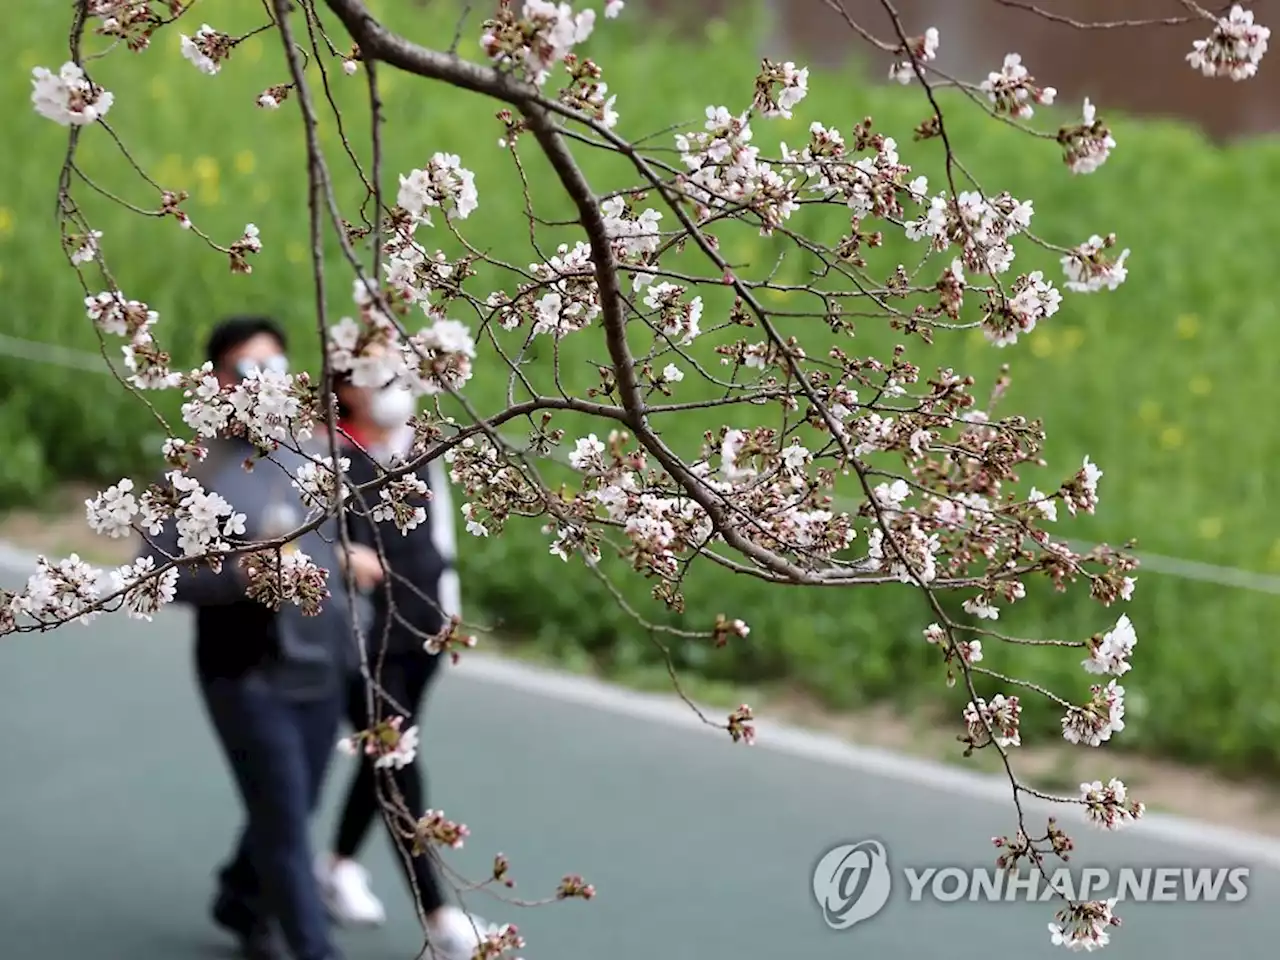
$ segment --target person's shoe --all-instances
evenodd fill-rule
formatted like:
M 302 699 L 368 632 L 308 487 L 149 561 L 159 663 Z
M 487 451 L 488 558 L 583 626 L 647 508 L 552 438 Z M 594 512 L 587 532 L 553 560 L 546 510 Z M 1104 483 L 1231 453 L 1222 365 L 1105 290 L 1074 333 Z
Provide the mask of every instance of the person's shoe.
M 288 960 L 288 954 L 282 939 L 274 926 L 262 921 L 242 902 L 221 892 L 215 899 L 212 910 L 212 917 L 215 923 L 235 936 L 241 953 L 245 960 Z
M 237 936 L 245 936 L 257 921 L 257 914 L 242 900 L 221 891 L 216 896 L 212 904 L 211 913 L 214 923 Z
M 492 924 L 474 915 L 470 915 L 455 907 L 450 906 L 442 909 L 427 929 L 428 949 L 426 955 L 427 960 L 471 960 L 482 940 L 492 928 Z
M 245 960 L 288 960 L 289 954 L 282 936 L 273 925 L 257 925 L 240 939 L 240 951 Z
M 352 860 L 342 859 L 333 862 L 323 854 L 316 862 L 316 874 L 326 906 L 336 921 L 342 924 L 364 926 L 377 926 L 385 923 L 386 915 L 384 905 L 371 891 L 369 874 L 361 865 Z

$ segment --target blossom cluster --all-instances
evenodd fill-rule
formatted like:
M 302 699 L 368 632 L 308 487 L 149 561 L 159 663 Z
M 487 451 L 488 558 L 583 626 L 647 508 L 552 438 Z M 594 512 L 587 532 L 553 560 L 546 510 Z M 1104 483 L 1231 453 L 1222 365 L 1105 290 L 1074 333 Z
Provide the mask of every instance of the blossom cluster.
M 603 81 L 601 68 L 591 59 L 581 59 L 573 54 L 567 54 L 564 58 L 569 83 L 557 94 L 559 102 L 599 122 L 604 128 L 613 128 L 618 124 L 619 116 L 615 107 L 617 96 L 609 93 L 608 84 Z
M 500 6 L 496 16 L 484 23 L 481 46 L 494 63 L 519 69 L 525 77 L 540 86 L 545 82 L 553 68 L 579 44 L 588 39 L 595 26 L 595 11 L 591 8 L 576 13 L 569 3 L 549 0 L 526 0 L 517 14 L 515 0 L 500 0 Z M 609 11 L 615 17 L 620 10 L 621 4 L 612 3 Z
M 1270 29 L 1255 23 L 1253 13 L 1236 4 L 1232 6 L 1227 16 L 1218 19 L 1212 32 L 1207 38 L 1195 41 L 1192 50 L 1186 57 L 1187 62 L 1206 77 L 1227 77 L 1234 81 L 1249 79 L 1256 75 L 1260 63 L 1268 49 Z
M 416 756 L 419 740 L 418 726 L 414 725 L 402 730 L 404 716 L 393 716 L 368 729 L 356 732 L 338 742 L 338 750 L 348 756 L 363 755 L 373 760 L 376 769 L 400 769 L 412 762 Z
M 1122 676 L 1132 668 L 1128 660 L 1137 642 L 1136 632 L 1128 616 L 1122 615 L 1112 630 L 1100 635 L 1096 635 L 1087 642 L 1089 658 L 1082 662 L 1084 669 L 1090 673 Z
M 1081 123 L 1060 128 L 1057 138 L 1063 149 L 1064 162 L 1073 174 L 1090 174 L 1099 169 L 1107 160 L 1117 144 L 1109 128 L 1098 118 L 1096 106 L 1086 97 L 1083 107 Z
M 1129 799 L 1126 784 L 1112 777 L 1105 786 L 1101 781 L 1080 784 L 1081 800 L 1085 807 L 1086 814 L 1090 822 L 1105 829 L 1115 830 L 1133 823 L 1140 819 L 1145 809 L 1143 803 Z
M 595 889 L 593 885 L 586 883 L 580 875 L 568 875 L 561 880 L 556 893 L 557 899 L 572 899 L 576 898 L 590 900 L 595 896 Z
M 453 663 L 457 664 L 461 658 L 460 649 L 473 648 L 477 645 L 477 638 L 473 635 L 467 634 L 462 631 L 460 618 L 455 614 L 441 631 L 424 643 L 424 651 L 431 655 L 436 656 L 447 653 Z
M 1034 105 L 1053 105 L 1057 91 L 1052 87 L 1038 87 L 1022 61 L 1021 55 L 1011 52 L 1005 58 L 1000 72 L 991 72 L 987 79 L 980 84 L 979 89 L 986 95 L 997 114 L 1023 120 L 1031 118 L 1034 114 Z
M 502 960 L 509 951 L 523 949 L 526 943 L 514 924 L 504 924 L 493 930 L 486 933 L 483 939 L 473 954 L 473 960 Z
M 916 70 L 915 63 L 923 64 L 935 60 L 940 42 L 940 32 L 934 27 L 929 27 L 922 35 L 912 38 L 905 44 L 898 47 L 896 54 L 904 58 L 894 63 L 889 70 L 889 78 L 905 85 L 916 79 Z
M 44 67 L 33 68 L 32 103 L 39 114 L 64 126 L 83 126 L 97 122 L 107 114 L 114 102 L 114 94 L 89 80 L 81 66 L 73 62 L 66 62 L 56 75 Z
M 246 581 L 245 596 L 276 612 L 286 604 L 296 605 L 304 616 L 316 616 L 330 596 L 328 584 L 329 570 L 318 566 L 305 552 L 294 549 L 284 550 L 264 550 L 248 553 L 238 560 Z
M 54 562 L 43 556 L 37 558 L 35 572 L 30 575 L 23 590 L 16 594 L 0 589 L 0 635 L 16 630 L 23 619 L 51 627 L 67 623 L 89 623 L 105 610 L 104 601 L 116 596 L 120 602 L 114 609 L 123 609 L 131 618 L 149 621 L 159 609 L 174 599 L 178 574 L 174 568 L 158 571 L 152 558 L 145 557 L 108 571 L 93 567 L 74 553 L 65 559 Z
M 703 131 L 676 134 L 676 144 L 682 162 L 689 172 L 675 181 L 680 192 L 693 200 L 699 221 L 707 221 L 718 211 L 728 208 L 746 208 L 759 220 L 761 234 L 766 236 L 785 223 L 800 206 L 796 184 L 770 163 L 760 158 L 760 150 L 752 142 L 754 136 L 748 111 L 734 116 L 725 106 L 707 106 Z M 807 86 L 793 85 L 788 101 L 793 107 L 807 93 Z
M 989 704 L 981 698 L 965 706 L 964 718 L 971 741 L 980 745 L 985 741 L 992 742 L 1001 747 L 1019 746 L 1021 742 L 1019 726 L 1022 708 L 1018 696 L 1008 697 L 998 693 Z
M 1110 257 L 1103 252 L 1114 247 L 1116 242 L 1115 234 L 1104 237 L 1094 235 L 1061 258 L 1061 265 L 1068 279 L 1064 286 L 1068 291 L 1082 293 L 1095 292 L 1103 289 L 1114 290 L 1128 277 L 1125 264 L 1130 252 L 1127 248 L 1118 255 Z
M 346 457 L 339 457 L 336 471 L 332 455 L 309 460 L 297 468 L 290 484 L 298 490 L 303 503 L 308 509 L 325 510 L 336 501 L 345 501 L 350 495 L 350 487 L 340 478 L 350 468 L 350 460 Z
M 767 118 L 778 117 L 790 119 L 794 108 L 803 100 L 808 91 L 808 68 L 798 67 L 792 62 L 777 63 L 765 58 L 756 81 L 756 91 L 752 106 Z
M 466 825 L 449 820 L 441 811 L 427 810 L 418 820 L 415 831 L 415 853 L 428 846 L 437 845 L 453 849 L 461 849 L 470 831 Z
M 216 75 L 221 69 L 222 63 L 230 54 L 233 44 L 232 38 L 205 24 L 192 36 L 181 35 L 181 47 L 183 56 L 195 66 L 199 71 L 208 75 Z
M 1091 951 L 1108 945 L 1110 938 L 1110 928 L 1120 926 L 1120 918 L 1114 915 L 1115 897 L 1104 901 L 1087 901 L 1079 903 L 1071 903 L 1057 912 L 1055 918 L 1057 922 L 1048 924 L 1052 944 L 1074 951 Z
M 1070 706 L 1061 722 L 1064 739 L 1071 743 L 1096 747 L 1110 739 L 1113 733 L 1121 732 L 1125 727 L 1124 719 L 1125 709 L 1125 689 L 1113 679 L 1105 685 L 1096 684 L 1091 686 L 1091 700 L 1083 706 Z
M 139 52 L 148 49 L 152 36 L 166 21 L 166 16 L 154 7 L 161 7 L 171 16 L 181 12 L 185 0 L 109 0 L 87 0 L 86 7 L 87 16 L 100 19 L 94 33 L 124 42 L 130 51 Z

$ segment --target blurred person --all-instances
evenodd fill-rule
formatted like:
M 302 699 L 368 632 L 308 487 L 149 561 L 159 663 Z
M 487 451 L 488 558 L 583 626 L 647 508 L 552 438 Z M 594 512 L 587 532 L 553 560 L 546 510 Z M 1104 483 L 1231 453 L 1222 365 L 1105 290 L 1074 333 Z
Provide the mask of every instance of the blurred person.
M 200 693 L 244 806 L 246 822 L 232 857 L 220 870 L 212 910 L 213 920 L 238 938 L 243 955 L 255 960 L 339 960 L 330 937 L 330 923 L 314 872 L 309 825 L 336 742 L 343 709 L 345 679 L 358 652 L 349 627 L 349 607 L 337 573 L 343 566 L 333 547 L 336 518 L 284 548 L 301 550 L 330 572 L 330 596 L 317 616 L 305 618 L 297 606 L 287 602 L 278 613 L 247 596 L 245 579 L 237 558 L 228 558 L 217 575 L 206 568 L 180 571 L 175 600 L 196 609 L 195 666 Z M 227 436 L 208 442 L 208 456 L 190 470 L 206 490 L 220 495 L 245 516 L 246 540 L 280 536 L 303 524 L 307 512 L 290 478 L 304 458 L 281 447 L 273 456 L 276 463 L 243 468 L 255 451 L 246 439 Z M 219 382 L 226 388 L 263 371 L 287 372 L 286 336 L 271 318 L 244 316 L 225 320 L 210 333 L 206 355 Z M 148 549 L 157 565 L 180 553 L 172 520 Z M 358 579 L 368 570 L 368 555 L 353 564 Z
M 442 657 L 424 650 L 426 640 L 441 631 L 460 610 L 459 580 L 454 565 L 456 547 L 448 480 L 441 460 L 429 462 L 426 479 L 432 495 L 414 504 L 425 509 L 427 520 L 405 534 L 389 523 L 373 523 L 365 506 L 377 500 L 376 488 L 349 499 L 346 516 L 351 540 L 377 551 L 380 542 L 390 583 L 371 592 L 373 616 L 366 642 L 368 668 L 374 679 L 375 716 L 383 719 L 407 711 L 402 730 L 416 724 Z M 355 858 L 375 818 L 382 819 L 376 772 L 372 760 L 361 756 L 347 793 L 330 855 L 318 858 L 316 868 L 330 911 L 341 923 L 378 926 L 386 920 L 385 908 L 371 890 L 368 872 Z M 351 485 L 361 485 L 376 480 L 380 467 L 410 457 L 416 404 L 409 389 L 393 384 L 377 390 L 355 386 L 348 375 L 335 383 L 339 422 Z M 413 854 L 412 845 L 388 825 L 397 861 L 414 888 L 427 926 L 427 939 L 437 960 L 469 960 L 488 924 L 447 903 L 429 853 Z M 419 818 L 426 810 L 423 774 L 416 758 L 402 768 L 388 771 L 411 815 Z M 347 703 L 348 718 L 355 731 L 371 728 L 369 685 L 358 668 L 350 679 Z

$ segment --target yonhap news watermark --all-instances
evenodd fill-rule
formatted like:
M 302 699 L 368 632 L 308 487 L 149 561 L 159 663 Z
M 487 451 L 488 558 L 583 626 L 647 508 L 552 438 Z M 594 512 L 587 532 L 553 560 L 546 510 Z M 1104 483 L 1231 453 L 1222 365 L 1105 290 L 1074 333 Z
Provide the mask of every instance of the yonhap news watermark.
M 994 866 L 922 865 L 894 867 L 882 842 L 867 839 L 830 848 L 814 867 L 812 892 L 828 927 L 845 930 L 882 912 L 894 890 L 905 892 L 907 902 L 970 903 L 1084 901 L 1211 903 L 1239 903 L 1248 897 L 1250 873 L 1249 866 L 1204 866 L 1182 865 L 1130 867 L 1047 867 L 1042 871 L 1024 864 L 1014 873 Z

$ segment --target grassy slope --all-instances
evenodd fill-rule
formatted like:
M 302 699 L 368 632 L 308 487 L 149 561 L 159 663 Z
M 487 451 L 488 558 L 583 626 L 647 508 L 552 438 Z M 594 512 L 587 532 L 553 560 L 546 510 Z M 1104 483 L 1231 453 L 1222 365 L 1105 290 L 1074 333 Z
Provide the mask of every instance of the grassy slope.
M 1185 127 L 1112 118 L 1120 148 L 1104 169 L 1089 179 L 1068 176 L 1049 143 L 1037 144 L 955 102 L 948 129 L 983 187 L 1035 198 L 1039 231 L 1064 244 L 1112 230 L 1133 250 L 1131 281 L 1115 294 L 1069 298 L 1061 314 L 1017 346 L 996 352 L 972 336 L 943 337 L 933 349 L 913 344 L 912 357 L 926 369 L 953 365 L 989 381 L 1001 362 L 1013 363 L 1014 382 L 1006 408 L 1045 420 L 1051 469 L 1027 480 L 1052 485 L 1089 453 L 1105 470 L 1102 511 L 1071 527 L 1079 539 L 1138 539 L 1147 550 L 1258 570 L 1280 570 L 1280 532 L 1269 511 L 1279 441 L 1263 419 L 1280 398 L 1270 367 L 1277 340 L 1270 260 L 1280 238 L 1280 220 L 1264 202 L 1280 171 L 1280 149 L 1271 141 L 1218 150 Z M 208 324 L 227 311 L 266 310 L 282 315 L 298 333 L 302 360 L 316 357 L 305 337 L 314 324 L 305 256 L 300 124 L 295 112 L 253 110 L 256 94 L 285 77 L 278 50 L 267 40 L 250 40 L 218 78 L 204 77 L 179 58 L 172 33 L 141 58 L 114 54 L 94 74 L 119 96 L 111 118 L 140 163 L 161 183 L 191 191 L 191 216 L 224 243 L 255 221 L 267 246 L 251 278 L 229 277 L 223 260 L 169 223 L 138 218 L 102 201 L 87 203 L 124 290 L 162 311 L 167 348 L 192 363 Z M 1280 698 L 1272 685 L 1280 655 L 1264 629 L 1280 612 L 1274 598 L 1144 575 L 1130 611 L 1142 636 L 1131 689 L 1129 744 L 1240 769 L 1280 769 Z M 769 591 L 719 571 L 702 570 L 687 589 L 690 618 L 703 627 L 721 610 L 753 623 L 752 645 L 714 652 L 692 646 L 675 651 L 680 666 L 723 681 L 794 680 L 839 705 L 892 696 L 908 703 L 938 698 L 938 670 L 917 639 L 926 614 L 908 590 L 847 594 Z M 0 358 L 0 503 L 31 499 L 57 477 L 117 477 L 146 463 L 160 439 L 147 410 L 100 378 Z M 95 346 L 78 306 L 81 295 L 59 256 L 51 202 L 64 134 L 29 110 L 27 77 L 14 70 L 0 89 L 13 149 L 0 156 L 0 332 L 85 348 Z M 490 542 L 463 544 L 471 593 L 510 628 L 560 652 L 585 650 L 618 670 L 648 669 L 658 654 L 585 571 L 552 561 L 535 523 Z M 519 264 L 535 260 L 523 235 L 518 184 L 497 141 L 496 104 L 389 74 L 383 88 L 395 135 L 388 143 L 387 170 L 406 170 L 439 149 L 459 153 L 476 175 L 482 207 L 465 226 L 472 244 Z M 603 25 L 591 49 L 619 97 L 623 134 L 647 134 L 678 118 L 697 118 L 706 103 L 745 104 L 754 70 L 740 37 L 723 27 L 687 42 L 622 23 Z M 937 145 L 911 145 L 908 131 L 923 117 L 918 93 L 866 88 L 847 74 L 823 74 L 794 120 L 757 126 L 757 140 L 799 142 L 815 117 L 844 128 L 867 113 L 902 142 L 903 156 L 937 181 Z M 1000 623 L 1008 632 L 1084 637 L 1114 618 L 1088 601 L 1036 594 Z M 65 46 L 63 5 L 50 1 L 12 25 L 11 44 L 22 67 L 60 64 Z M 1072 658 L 1017 648 L 998 651 L 998 668 L 1082 697 L 1087 683 Z M 144 206 L 155 201 L 96 129 L 88 134 L 81 158 L 94 179 Z M 565 384 L 581 389 L 604 352 L 597 338 L 567 340 L 560 356 Z M 350 129 L 365 125 L 362 82 L 336 74 L 330 78 Z M 481 365 L 470 396 L 483 411 L 499 407 L 505 381 L 492 361 Z M 568 209 L 542 166 L 529 162 L 539 214 L 554 220 Z M 773 267 L 772 245 L 726 233 L 726 248 L 757 272 Z M 428 38 L 443 28 L 414 7 L 383 4 L 393 23 Z M 665 428 L 668 441 L 690 453 L 713 420 L 691 416 Z M 884 354 L 897 337 L 867 321 L 846 350 Z M 617 165 L 579 149 L 588 172 L 600 189 L 620 185 Z M 833 239 L 843 227 L 839 214 L 800 217 L 807 231 Z M 914 254 L 897 240 L 874 261 L 883 274 Z M 658 620 L 645 583 L 623 580 L 628 599 Z M 335 169 L 344 169 L 337 126 L 330 117 L 323 131 Z M 331 285 L 333 310 L 348 310 L 350 282 L 341 275 Z M 819 353 L 829 338 L 822 330 L 796 326 L 810 353 Z M 1022 247 L 1019 260 L 1058 274 L 1053 260 Z M 339 190 L 351 211 L 361 195 L 348 172 Z M 1028 723 L 1050 730 L 1055 716 L 1029 706 Z M 799 261 L 784 266 L 785 281 L 804 277 Z M 536 366 L 545 385 L 551 365 L 545 352 Z M 500 279 L 482 271 L 473 290 Z

